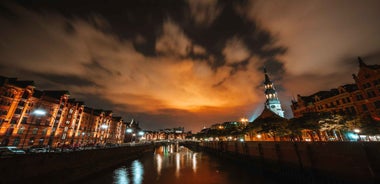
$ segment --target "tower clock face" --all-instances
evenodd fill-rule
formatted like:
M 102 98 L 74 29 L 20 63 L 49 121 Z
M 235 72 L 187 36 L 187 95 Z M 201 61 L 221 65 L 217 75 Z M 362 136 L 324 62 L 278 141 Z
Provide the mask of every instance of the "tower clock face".
M 275 108 L 275 105 L 272 105 L 269 107 L 274 108 Z

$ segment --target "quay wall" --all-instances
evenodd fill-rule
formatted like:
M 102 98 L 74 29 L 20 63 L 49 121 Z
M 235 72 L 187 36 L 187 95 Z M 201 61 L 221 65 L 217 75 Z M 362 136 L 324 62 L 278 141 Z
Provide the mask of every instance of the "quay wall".
M 380 183 L 380 142 L 266 142 L 252 141 L 248 142 L 218 141 L 214 142 L 188 142 L 183 144 L 191 149 L 200 149 L 217 155 L 223 157 L 239 160 L 253 165 L 257 168 L 278 175 L 295 179 L 300 178 L 299 183 Z
M 127 146 L 102 149 L 84 150 L 80 151 L 56 153 L 53 152 L 49 153 L 44 153 L 20 155 L 9 158 L 0 158 L 0 184 L 13 183 L 74 183 L 82 179 L 101 172 L 101 171 L 115 167 L 129 160 L 137 158 L 143 154 L 154 151 L 154 145 L 140 145 L 138 146 Z

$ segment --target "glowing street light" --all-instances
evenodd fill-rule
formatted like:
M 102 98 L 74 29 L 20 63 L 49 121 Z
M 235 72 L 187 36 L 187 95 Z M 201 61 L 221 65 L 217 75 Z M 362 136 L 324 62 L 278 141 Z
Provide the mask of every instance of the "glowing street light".
M 31 113 L 37 116 L 45 116 L 46 115 L 46 111 L 42 109 L 36 109 Z
M 101 127 L 101 129 L 107 129 L 108 127 L 108 125 L 104 124 L 102 124 Z
M 241 122 L 245 123 L 249 121 L 248 120 L 247 118 L 241 118 Z
M 361 131 L 361 130 L 356 128 L 357 129 L 352 130 L 356 133 L 360 133 Z
M 260 139 L 262 137 L 259 133 L 256 137 Z
M 132 133 L 134 131 L 130 128 L 129 128 L 127 129 L 126 130 L 127 133 Z
M 143 131 L 139 131 L 138 134 L 139 136 L 143 136 L 144 134 L 144 132 Z
M 247 118 L 241 118 L 240 122 L 241 121 L 245 126 L 247 124 L 248 120 Z

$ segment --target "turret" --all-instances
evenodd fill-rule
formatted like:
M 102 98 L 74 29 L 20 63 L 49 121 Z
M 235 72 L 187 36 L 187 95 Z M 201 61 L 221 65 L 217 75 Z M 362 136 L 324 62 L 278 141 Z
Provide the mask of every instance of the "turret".
M 266 101 L 265 104 L 266 108 L 270 109 L 272 111 L 282 117 L 284 117 L 284 111 L 282 110 L 280 101 L 279 101 L 277 93 L 274 86 L 269 77 L 267 71 L 265 67 L 264 69 L 265 79 L 264 84 Z
M 360 57 L 358 57 L 359 67 L 366 67 L 367 66 Z

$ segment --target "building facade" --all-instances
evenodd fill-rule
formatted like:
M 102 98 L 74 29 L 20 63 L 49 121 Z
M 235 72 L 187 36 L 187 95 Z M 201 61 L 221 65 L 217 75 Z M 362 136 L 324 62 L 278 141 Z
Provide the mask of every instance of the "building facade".
M 27 148 L 33 146 L 42 146 L 57 147 L 65 145 L 70 146 L 76 146 L 92 144 L 104 144 L 108 143 L 113 144 L 122 143 L 125 135 L 126 126 L 121 117 L 114 117 L 111 111 L 88 108 L 83 102 L 71 99 L 68 91 L 48 90 L 41 91 L 35 89 L 33 81 L 20 81 L 15 78 L 0 77 L 0 140 L 2 146 L 12 145 L 22 148 Z
M 357 75 L 353 74 L 353 76 L 355 83 L 343 85 L 329 91 L 320 91 L 309 96 L 305 96 L 297 95 L 297 99 L 292 101 L 291 107 L 295 118 L 300 117 L 304 114 L 310 112 L 328 112 L 334 114 L 358 116 L 369 116 L 376 121 L 380 121 L 380 65 L 368 65 L 363 62 L 361 58 L 358 58 L 359 66 L 359 71 Z

